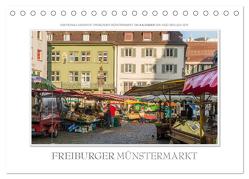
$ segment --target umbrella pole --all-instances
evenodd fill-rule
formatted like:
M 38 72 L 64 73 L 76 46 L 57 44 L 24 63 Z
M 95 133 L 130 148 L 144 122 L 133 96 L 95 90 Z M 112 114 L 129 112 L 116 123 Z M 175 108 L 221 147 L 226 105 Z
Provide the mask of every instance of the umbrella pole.
M 204 116 L 205 108 L 205 102 L 204 104 L 205 98 L 205 94 L 202 94 L 200 97 L 200 143 L 202 144 L 203 142 L 202 133 L 204 130 L 203 131 L 203 126 L 205 119 L 205 114 Z

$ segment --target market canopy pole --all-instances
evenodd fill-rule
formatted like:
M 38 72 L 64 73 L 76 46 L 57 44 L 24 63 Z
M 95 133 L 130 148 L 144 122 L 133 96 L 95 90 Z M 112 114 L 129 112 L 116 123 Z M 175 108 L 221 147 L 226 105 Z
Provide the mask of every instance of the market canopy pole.
M 205 107 L 205 93 L 201 95 L 200 96 L 200 140 L 201 144 L 204 142 L 202 136 L 202 131 L 204 131 L 203 126 L 203 125 L 205 121 L 205 113 L 204 115 Z

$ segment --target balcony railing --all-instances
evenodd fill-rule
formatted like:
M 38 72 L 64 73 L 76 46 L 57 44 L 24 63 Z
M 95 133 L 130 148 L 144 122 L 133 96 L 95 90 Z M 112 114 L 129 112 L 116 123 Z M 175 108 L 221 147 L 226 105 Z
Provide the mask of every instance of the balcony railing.
M 99 87 L 97 83 L 89 83 L 73 82 L 61 82 L 61 88 L 66 89 L 75 89 L 90 90 L 98 90 L 98 86 Z M 108 83 L 107 83 L 103 85 L 103 90 L 113 90 L 114 88 L 114 84 Z

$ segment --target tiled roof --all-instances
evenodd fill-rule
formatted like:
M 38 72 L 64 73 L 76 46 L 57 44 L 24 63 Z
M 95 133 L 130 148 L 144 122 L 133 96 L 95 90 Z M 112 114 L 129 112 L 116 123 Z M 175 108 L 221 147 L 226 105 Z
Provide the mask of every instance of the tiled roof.
M 173 45 L 186 45 L 186 44 L 182 39 L 182 34 L 178 31 L 163 31 L 165 32 L 157 31 L 152 31 L 152 40 L 150 41 L 143 41 L 143 31 L 132 31 L 133 33 L 133 41 L 124 41 L 124 33 L 130 31 L 50 31 L 47 33 L 53 34 L 53 41 L 47 43 L 59 43 L 68 44 L 72 43 L 85 44 L 105 44 L 128 45 L 145 44 L 151 45 L 155 44 L 162 45 L 172 44 Z M 162 33 L 168 33 L 170 39 L 167 41 L 162 41 Z M 85 42 L 81 39 L 83 34 L 87 34 L 91 35 L 88 37 L 90 37 L 89 41 Z M 70 34 L 70 41 L 63 41 L 63 35 L 67 33 Z M 108 41 L 101 41 L 101 34 L 108 34 Z
M 186 60 L 186 62 L 212 62 L 212 57 L 213 59 L 214 54 L 217 50 L 217 42 L 213 42 L 203 41 L 202 42 L 198 41 L 199 42 L 187 42 Z

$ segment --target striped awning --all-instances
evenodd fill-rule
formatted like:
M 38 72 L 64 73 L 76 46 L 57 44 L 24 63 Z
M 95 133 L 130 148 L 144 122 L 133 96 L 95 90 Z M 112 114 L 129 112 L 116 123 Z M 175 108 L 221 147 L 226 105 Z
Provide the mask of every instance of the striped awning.
M 215 95 L 217 94 L 218 76 L 217 67 L 215 67 L 210 69 L 199 73 L 188 76 L 187 76 L 184 84 L 183 93 L 186 94 L 200 95 L 204 93 L 209 93 Z

